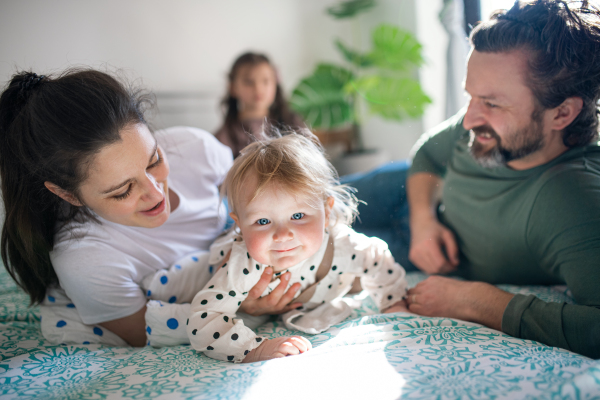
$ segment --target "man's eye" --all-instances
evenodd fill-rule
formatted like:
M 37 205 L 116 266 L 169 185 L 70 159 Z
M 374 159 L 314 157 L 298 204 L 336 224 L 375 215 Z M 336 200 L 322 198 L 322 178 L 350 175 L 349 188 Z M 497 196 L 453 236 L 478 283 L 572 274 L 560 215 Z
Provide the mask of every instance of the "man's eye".
M 269 220 L 265 218 L 262 218 L 256 221 L 258 222 L 255 222 L 259 225 L 266 225 L 270 223 L 270 221 Z
M 490 108 L 496 108 L 497 106 L 496 104 L 488 102 L 485 102 L 485 105 Z
M 303 218 L 305 214 L 303 213 L 296 213 L 292 215 L 292 219 L 297 220 L 301 219 Z

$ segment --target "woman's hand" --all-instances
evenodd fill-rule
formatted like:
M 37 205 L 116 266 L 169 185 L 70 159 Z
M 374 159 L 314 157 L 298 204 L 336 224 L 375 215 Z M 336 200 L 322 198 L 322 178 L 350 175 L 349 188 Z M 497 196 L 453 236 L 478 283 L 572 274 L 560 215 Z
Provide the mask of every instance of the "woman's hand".
M 271 281 L 273 273 L 273 269 L 267 266 L 260 279 L 254 287 L 250 290 L 246 299 L 242 303 L 240 307 L 241 311 L 254 316 L 258 316 L 268 314 L 282 314 L 303 305 L 298 302 L 292 303 L 296 293 L 301 287 L 300 283 L 296 283 L 289 288 L 286 293 L 287 286 L 292 273 L 287 272 L 280 277 L 280 284 L 268 295 L 264 297 L 260 297 Z
M 431 276 L 407 291 L 406 299 L 410 312 L 425 316 L 454 318 L 479 323 L 497 330 L 501 330 L 502 317 L 507 305 L 514 296 L 487 283 L 463 281 L 439 276 Z
M 294 336 L 292 337 L 282 337 L 266 340 L 258 347 L 249 352 L 247 356 L 244 358 L 243 363 L 263 361 L 275 358 L 280 358 L 292 355 L 300 354 L 312 349 L 312 343 L 307 339 L 300 336 Z

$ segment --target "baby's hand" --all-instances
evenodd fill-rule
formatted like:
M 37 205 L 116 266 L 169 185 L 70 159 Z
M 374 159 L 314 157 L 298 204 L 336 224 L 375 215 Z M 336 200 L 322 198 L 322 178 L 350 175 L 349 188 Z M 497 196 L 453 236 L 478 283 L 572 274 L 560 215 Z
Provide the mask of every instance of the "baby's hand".
M 386 313 L 405 312 L 409 312 L 407 305 L 406 300 L 402 300 L 400 301 L 395 303 L 391 306 L 382 311 L 382 313 Z
M 243 363 L 255 362 L 284 357 L 290 355 L 296 355 L 312 349 L 312 345 L 308 339 L 300 336 L 294 336 L 292 337 L 281 337 L 264 341 L 261 345 L 253 350 L 244 358 Z

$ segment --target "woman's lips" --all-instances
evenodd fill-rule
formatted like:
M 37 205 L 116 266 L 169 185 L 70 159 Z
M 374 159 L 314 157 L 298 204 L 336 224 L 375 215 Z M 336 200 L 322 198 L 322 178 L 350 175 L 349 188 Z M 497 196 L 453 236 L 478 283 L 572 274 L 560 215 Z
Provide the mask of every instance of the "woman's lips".
M 145 215 L 150 217 L 155 216 L 161 214 L 164 210 L 166 206 L 166 203 L 164 197 L 159 203 L 153 207 L 145 211 L 141 211 L 141 213 Z

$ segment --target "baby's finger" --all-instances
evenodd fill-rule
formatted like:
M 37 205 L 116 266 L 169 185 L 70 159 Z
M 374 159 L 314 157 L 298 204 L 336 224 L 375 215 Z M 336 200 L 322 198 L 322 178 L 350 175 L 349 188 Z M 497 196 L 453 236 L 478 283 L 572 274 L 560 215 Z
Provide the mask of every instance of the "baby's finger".
M 294 346 L 302 353 L 306 352 L 306 351 L 310 350 L 311 346 L 310 342 L 306 339 L 302 337 L 296 336 L 289 338 L 289 342 L 293 343 Z
M 290 304 L 293 300 L 296 294 L 301 287 L 301 283 L 294 283 L 281 297 L 278 303 L 278 308 L 282 308 Z
M 296 347 L 294 343 L 292 343 L 288 340 L 280 345 L 279 350 L 279 352 L 287 356 L 288 355 L 296 355 L 300 354 L 300 350 Z
M 300 336 L 299 338 L 305 343 L 307 350 L 311 350 L 313 347 L 311 342 L 307 338 Z
M 276 305 L 279 304 L 281 299 L 284 295 L 286 291 L 289 280 L 291 276 L 291 273 L 287 272 L 280 276 L 280 282 L 275 289 L 274 288 L 268 296 L 272 305 Z
M 261 276 L 259 280 L 249 292 L 247 298 L 253 300 L 258 299 L 266 289 L 271 280 L 273 272 L 272 268 L 267 267 Z
M 303 308 L 303 303 L 296 302 L 291 304 L 290 304 L 282 309 L 280 313 L 280 314 L 284 314 L 292 310 L 301 308 L 302 306 Z

